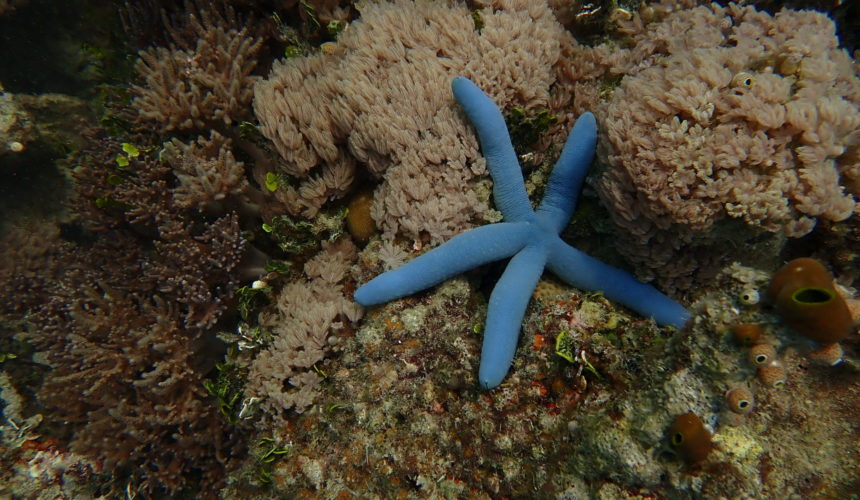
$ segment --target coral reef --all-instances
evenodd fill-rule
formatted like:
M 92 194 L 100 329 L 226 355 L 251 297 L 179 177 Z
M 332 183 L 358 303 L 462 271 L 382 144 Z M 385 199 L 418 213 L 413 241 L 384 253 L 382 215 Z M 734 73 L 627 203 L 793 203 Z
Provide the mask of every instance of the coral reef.
M 231 150 L 231 141 L 212 129 L 209 139 L 200 136 L 194 143 L 185 144 L 175 138 L 165 149 L 164 158 L 171 167 L 180 184 L 173 192 L 173 196 L 179 206 L 184 207 L 196 206 L 203 211 L 214 209 L 213 205 L 222 203 L 226 198 L 241 196 L 249 187 L 245 174 L 244 163 L 236 160 Z
M 53 290 L 52 300 L 33 318 L 39 329 L 33 333 L 33 342 L 43 353 L 42 361 L 54 368 L 40 392 L 40 400 L 52 413 L 52 418 L 61 419 L 75 430 L 70 450 L 91 458 L 115 474 L 125 471 L 140 492 L 176 491 L 199 487 L 210 491 L 221 482 L 233 443 L 215 406 L 209 402 L 202 384 L 206 361 L 201 355 L 208 351 L 199 345 L 207 341 L 203 331 L 183 328 L 177 308 L 156 296 L 146 297 L 122 291 L 123 283 L 111 283 L 117 277 L 80 272 L 68 276 Z M 199 486 L 194 485 L 194 476 L 201 482 Z
M 630 29 L 633 47 L 612 55 L 613 67 L 627 72 L 601 116 L 607 168 L 596 185 L 619 231 L 620 249 L 645 279 L 654 279 L 668 287 L 689 287 L 695 278 L 706 278 L 728 258 L 738 258 L 769 232 L 794 237 L 809 233 L 817 220 L 841 221 L 853 213 L 860 175 L 860 83 L 847 52 L 839 49 L 832 22 L 824 15 L 809 11 L 783 11 L 773 16 L 739 5 L 713 5 L 677 11 L 654 23 Z M 735 251 L 713 253 L 714 245 Z
M 110 471 L 116 479 L 127 481 L 129 490 L 153 494 L 161 492 L 193 492 L 210 497 L 223 479 L 230 457 L 240 444 L 202 384 L 223 347 L 211 330 L 231 300 L 245 244 L 235 212 L 208 220 L 181 204 L 169 187 L 178 183 L 170 168 L 157 161 L 154 148 L 139 141 L 140 149 L 102 135 L 104 131 L 87 134 L 88 146 L 74 155 L 75 195 L 71 203 L 76 218 L 65 225 L 63 240 L 54 222 L 43 222 L 40 230 L 14 231 L 7 236 L 23 256 L 13 259 L 13 267 L 0 273 L 3 287 L 18 292 L 17 311 L 29 312 L 26 335 L 39 351 L 33 360 L 51 367 L 37 396 L 53 422 L 63 422 L 62 446 L 49 447 L 58 457 L 68 451 L 99 465 L 98 471 Z
M 0 313 L 13 317 L 23 315 L 37 307 L 45 298 L 44 291 L 47 284 L 59 277 L 61 270 L 56 264 L 60 242 L 59 228 L 55 225 L 35 219 L 24 219 L 13 225 L 3 228 L 3 235 L 0 241 L 0 296 L 5 297 L 0 303 Z
M 93 146 L 82 153 L 81 162 L 74 174 L 77 184 L 77 196 L 73 202 L 77 211 L 89 225 L 90 231 L 121 231 L 130 226 L 135 233 L 152 238 L 156 253 L 138 264 L 141 275 L 137 279 L 162 292 L 170 294 L 184 306 L 182 311 L 187 327 L 212 327 L 226 307 L 225 301 L 236 287 L 236 273 L 246 245 L 240 234 L 238 217 L 232 212 L 213 220 L 195 220 L 196 212 L 184 208 L 186 191 L 181 186 L 173 191 L 169 188 L 177 182 L 170 168 L 153 157 L 151 146 L 148 154 L 141 154 L 136 146 L 133 155 L 127 157 L 122 145 L 110 137 L 96 140 Z M 230 163 L 221 165 L 213 161 L 205 163 L 211 170 L 224 172 L 235 166 L 231 155 L 222 154 L 223 161 Z M 116 158 L 123 158 L 124 167 L 117 167 Z
M 494 199 L 506 222 L 481 227 L 463 233 L 396 270 L 385 273 L 365 284 L 355 292 L 355 301 L 366 306 L 379 304 L 417 292 L 477 266 L 510 257 L 510 262 L 490 297 L 479 375 L 480 386 L 490 390 L 500 384 L 511 366 L 524 312 L 534 289 L 545 267 L 566 282 L 581 289 L 599 292 L 660 323 L 681 328 L 690 316 L 683 307 L 651 286 L 640 283 L 631 275 L 588 256 L 564 242 L 557 234 L 567 225 L 576 205 L 580 189 L 593 158 L 597 135 L 595 117 L 587 112 L 575 123 L 546 187 L 546 196 L 536 211 L 531 209 L 517 159 L 501 114 L 493 102 L 471 80 L 457 76 L 452 82 L 453 93 L 477 130 L 494 184 Z
M 270 311 L 263 311 L 258 325 L 271 335 L 269 345 L 257 354 L 250 366 L 246 394 L 247 398 L 257 398 L 264 409 L 274 416 L 280 416 L 283 411 L 292 409 L 301 414 L 317 399 L 325 368 L 323 361 L 338 335 L 342 335 L 361 319 L 364 310 L 348 297 L 344 290 L 344 283 L 348 278 L 347 272 L 355 259 L 357 249 L 347 237 L 323 245 L 322 251 L 304 265 L 303 277 L 282 287 Z
M 485 189 L 481 187 L 485 168 L 474 136 L 457 112 L 447 86 L 451 78 L 460 73 L 483 87 L 503 110 L 516 106 L 532 112 L 548 105 L 549 89 L 555 78 L 552 68 L 559 58 L 561 41 L 569 39 L 546 6 L 529 2 L 500 2 L 496 9 L 477 10 L 481 25 L 477 30 L 472 14 L 464 5 L 424 1 L 412 2 L 364 4 L 360 18 L 339 36 L 332 54 L 319 54 L 276 62 L 268 79 L 255 86 L 254 109 L 263 131 L 283 160 L 282 171 L 298 180 L 298 187 L 286 186 L 274 193 L 290 212 L 313 216 L 327 200 L 342 197 L 353 181 L 359 165 L 371 175 L 384 178 L 374 195 L 373 216 L 385 239 L 400 236 L 417 242 L 427 238 L 435 245 L 482 220 L 487 211 Z
M 745 497 L 761 491 L 787 491 L 797 495 L 838 496 L 851 490 L 858 464 L 843 460 L 839 447 L 852 437 L 850 423 L 857 398 L 857 369 L 809 365 L 791 346 L 792 338 L 770 310 L 739 304 L 735 297 L 740 288 L 767 286 L 768 274 L 733 265 L 718 276 L 717 289 L 694 306 L 698 314 L 689 331 L 661 331 L 652 324 L 615 309 L 606 299 L 565 289 L 531 301 L 513 371 L 493 393 L 477 392 L 475 372 L 485 311 L 477 280 L 456 277 L 431 292 L 405 298 L 369 312 L 358 330 L 340 335 L 315 399 L 318 410 L 290 416 L 281 425 L 263 425 L 259 435 L 277 442 L 280 455 L 274 460 L 248 459 L 239 478 L 258 485 L 253 493 L 327 497 L 359 491 L 368 496 L 445 496 L 487 498 L 502 496 L 578 497 L 634 490 L 662 497 Z M 786 374 L 785 385 L 776 389 L 755 379 L 756 367 L 745 361 L 744 350 L 733 340 L 728 328 L 739 320 L 771 325 Z M 689 462 L 672 449 L 670 429 L 675 418 L 691 411 L 699 417 L 710 439 L 709 454 Z M 732 411 L 725 392 L 741 385 L 754 395 L 755 408 L 742 414 Z M 365 249 L 358 261 L 381 268 L 376 248 Z M 234 485 L 224 490 L 226 496 L 240 494 Z M 825 440 L 819 456 L 813 443 Z M 259 416 L 247 415 L 251 421 L 267 422 Z M 262 448 L 253 457 L 267 456 Z
M 184 20 L 184 27 L 174 27 L 170 32 L 172 40 L 170 47 L 154 47 L 140 52 L 140 59 L 135 68 L 144 82 L 131 88 L 135 96 L 133 106 L 139 113 L 140 120 L 157 122 L 165 131 L 182 130 L 204 130 L 208 127 L 227 126 L 248 116 L 248 106 L 253 96 L 253 86 L 258 78 L 252 74 L 256 66 L 256 54 L 260 48 L 261 40 L 250 34 L 246 28 L 236 28 L 239 22 L 231 9 L 223 16 L 213 7 L 196 9 L 186 3 L 189 14 Z
M 858 490 L 859 464 L 844 457 L 855 441 L 860 382 L 857 329 L 860 234 L 857 212 L 858 94 L 856 63 L 838 49 L 829 20 L 814 12 L 761 13 L 749 7 L 680 0 L 649 2 L 633 13 L 630 2 L 482 0 L 352 2 L 348 0 L 199 1 L 135 0 L 119 4 L 79 0 L 68 2 L 35 1 L 2 18 L 0 71 L 10 92 L 0 93 L 0 296 L 0 497 L 27 498 L 689 498 L 848 498 Z M 533 291 L 514 290 L 527 303 L 511 372 L 493 392 L 482 391 L 477 374 L 489 300 L 504 266 L 492 262 L 425 291 L 365 310 L 353 302 L 357 285 L 416 258 L 473 226 L 501 221 L 491 204 L 491 184 L 476 134 L 448 89 L 454 74 L 471 78 L 503 113 L 524 181 L 525 199 L 556 199 L 553 166 L 576 118 L 591 110 L 598 119 L 600 173 L 587 179 L 572 221 L 547 221 L 567 241 L 619 268 L 616 241 L 635 271 L 669 288 L 683 288 L 692 318 L 683 328 L 660 327 L 603 296 L 541 279 Z M 841 342 L 819 343 L 797 334 L 765 291 L 776 268 L 793 258 L 811 256 L 832 273 L 823 289 L 843 297 L 852 324 L 839 330 Z M 136 80 L 132 54 L 142 50 Z M 841 18 L 857 6 L 843 1 Z

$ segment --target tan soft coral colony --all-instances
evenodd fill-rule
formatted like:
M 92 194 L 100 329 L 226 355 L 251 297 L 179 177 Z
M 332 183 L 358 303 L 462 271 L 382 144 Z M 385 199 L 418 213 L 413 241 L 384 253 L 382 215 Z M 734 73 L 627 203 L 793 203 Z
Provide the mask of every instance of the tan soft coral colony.
M 515 105 L 530 110 L 548 107 L 549 89 L 555 78 L 553 67 L 561 56 L 561 41 L 569 38 L 545 4 L 530 2 L 499 2 L 499 10 L 481 9 L 483 28 L 478 32 L 470 11 L 460 3 L 419 1 L 363 4 L 360 19 L 343 31 L 332 54 L 293 58 L 276 63 L 269 77 L 255 87 L 254 109 L 262 130 L 283 160 L 282 171 L 301 180 L 300 187 L 280 189 L 275 194 L 293 212 L 313 217 L 326 201 L 342 197 L 349 190 L 358 166 L 384 181 L 377 189 L 372 215 L 386 238 L 400 236 L 416 240 L 425 232 L 437 244 L 481 221 L 488 208 L 486 198 L 478 195 L 485 171 L 476 138 L 455 105 L 450 92 L 450 80 L 458 74 L 471 78 L 504 108 Z
M 665 50 L 663 57 L 641 50 L 628 52 L 627 70 L 631 72 L 612 96 L 603 118 L 605 156 L 608 166 L 598 182 L 599 191 L 623 237 L 622 250 L 650 278 L 659 275 L 667 286 L 686 286 L 708 245 L 725 243 L 724 223 L 732 219 L 741 220 L 752 235 L 759 230 L 794 237 L 809 233 L 819 218 L 839 222 L 853 213 L 860 170 L 860 83 L 847 52 L 838 48 L 832 20 L 813 11 L 784 11 L 772 16 L 749 7 L 712 5 L 678 12 L 634 35 L 637 43 L 654 52 Z
M 253 84 L 260 78 L 252 74 L 257 62 L 256 55 L 261 46 L 262 40 L 251 35 L 246 28 L 238 29 L 226 25 L 238 23 L 232 10 L 228 9 L 225 15 L 204 8 L 189 16 L 184 27 L 173 27 L 170 33 L 174 42 L 169 48 L 154 47 L 140 52 L 140 58 L 135 68 L 145 84 L 131 87 L 135 96 L 134 105 L 142 120 L 159 122 L 165 131 L 186 130 L 201 130 L 211 126 L 224 126 L 249 117 L 248 106 L 253 96 Z M 193 11 L 189 3 L 186 7 Z

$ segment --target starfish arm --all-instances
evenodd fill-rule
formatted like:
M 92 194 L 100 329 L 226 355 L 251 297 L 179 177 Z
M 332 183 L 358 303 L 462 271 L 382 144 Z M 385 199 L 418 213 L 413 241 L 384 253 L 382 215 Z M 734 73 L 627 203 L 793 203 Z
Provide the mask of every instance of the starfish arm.
M 479 384 L 487 390 L 499 385 L 509 371 L 516 349 L 523 316 L 534 289 L 542 273 L 547 256 L 546 248 L 542 245 L 531 245 L 524 248 L 512 258 L 493 290 L 489 302 L 479 370 Z
M 544 197 L 537 211 L 538 217 L 545 221 L 559 233 L 568 223 L 574 211 L 583 182 L 594 155 L 597 137 L 597 126 L 594 114 L 587 112 L 578 118 L 570 133 L 559 158 L 550 176 Z
M 658 324 L 675 326 L 681 329 L 690 317 L 689 311 L 653 287 L 637 280 L 633 275 L 608 265 L 568 245 L 558 237 L 551 244 L 547 267 L 557 276 L 575 287 L 590 291 L 600 291 L 609 299 L 620 303 L 647 317 L 653 317 Z
M 409 295 L 430 287 L 468 270 L 490 262 L 510 257 L 526 245 L 532 233 L 530 226 L 525 223 L 499 223 L 478 227 L 458 235 L 440 246 L 429 251 L 395 270 L 381 274 L 356 290 L 354 297 L 359 304 L 366 306 L 374 305 Z
M 522 174 L 517 157 L 512 146 L 506 124 L 500 111 L 493 101 L 480 90 L 475 84 L 465 77 L 455 77 L 452 81 L 452 90 L 455 97 L 476 129 L 487 164 L 494 183 L 493 191 L 496 204 L 506 220 L 513 222 L 531 219 L 533 213 L 525 188 Z

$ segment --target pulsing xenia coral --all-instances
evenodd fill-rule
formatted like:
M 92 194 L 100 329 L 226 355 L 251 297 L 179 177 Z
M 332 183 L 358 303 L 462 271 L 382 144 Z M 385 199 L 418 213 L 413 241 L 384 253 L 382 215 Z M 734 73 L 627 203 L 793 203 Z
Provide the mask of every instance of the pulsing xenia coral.
M 399 237 L 438 244 L 489 216 L 483 187 L 485 170 L 476 139 L 452 105 L 447 83 L 456 74 L 463 74 L 484 87 L 503 108 L 519 107 L 528 113 L 549 107 L 551 85 L 555 82 L 554 66 L 562 57 L 561 45 L 571 40 L 545 3 L 528 0 L 505 1 L 479 11 L 482 27 L 476 30 L 473 14 L 462 2 L 393 1 L 362 3 L 360 17 L 341 33 L 331 52 L 276 61 L 268 78 L 255 86 L 253 107 L 262 131 L 282 159 L 278 168 L 297 182 L 274 191 L 273 195 L 290 213 L 314 217 L 327 201 L 344 197 L 350 190 L 360 168 L 381 181 L 374 194 L 372 216 L 385 239 Z
M 608 165 L 597 186 L 619 229 L 622 252 L 649 276 L 675 286 L 688 286 L 695 272 L 721 261 L 712 249 L 718 244 L 722 255 L 733 246 L 748 251 L 750 241 L 767 231 L 797 238 L 809 232 L 818 220 L 840 221 L 852 215 L 860 183 L 860 83 L 849 55 L 839 48 L 832 21 L 818 12 L 784 10 L 772 16 L 749 7 L 711 5 L 672 13 L 661 22 L 632 28 L 634 48 L 613 57 L 627 60 L 624 69 L 629 72 L 613 94 L 603 117 Z
M 330 336 L 362 318 L 362 309 L 348 299 L 344 292 L 349 278 L 348 271 L 358 250 L 348 237 L 324 243 L 322 251 L 305 263 L 302 277 L 285 285 L 276 298 L 274 305 L 260 314 L 260 326 L 272 335 L 271 341 L 250 364 L 246 396 L 260 398 L 262 408 L 272 415 L 279 415 L 284 409 L 292 409 L 300 414 L 313 404 L 319 392 L 319 386 L 324 378 L 322 363 L 332 347 Z
M 439 283 L 459 273 L 486 263 L 512 257 L 490 298 L 478 379 L 483 388 L 493 388 L 501 383 L 512 363 L 523 316 L 530 297 L 545 267 L 570 284 L 588 290 L 597 290 L 647 316 L 653 316 L 658 323 L 682 327 L 690 315 L 685 309 L 650 286 L 641 283 L 627 273 L 607 265 L 567 245 L 557 234 L 567 225 L 574 210 L 581 186 L 593 157 L 596 138 L 596 124 L 593 115 L 587 113 L 580 117 L 572 129 L 549 181 L 544 199 L 536 212 L 532 209 L 526 193 L 522 175 L 503 117 L 494 103 L 468 79 L 459 76 L 451 82 L 454 95 L 476 128 L 494 183 L 494 198 L 506 222 L 476 228 L 461 234 L 403 266 L 375 278 L 354 292 L 356 301 L 363 305 L 373 305 L 411 294 Z

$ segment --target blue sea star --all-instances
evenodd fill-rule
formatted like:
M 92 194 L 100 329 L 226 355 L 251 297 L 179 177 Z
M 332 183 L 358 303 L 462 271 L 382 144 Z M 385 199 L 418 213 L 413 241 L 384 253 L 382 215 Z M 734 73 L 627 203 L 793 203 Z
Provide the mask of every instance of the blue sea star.
M 628 273 L 603 263 L 566 244 L 559 235 L 572 216 L 583 181 L 594 155 L 597 133 L 596 120 L 590 112 L 581 115 L 571 131 L 548 182 L 544 199 L 536 211 L 532 209 L 525 189 L 523 177 L 502 114 L 490 98 L 466 77 L 455 77 L 452 82 L 453 94 L 475 127 L 494 184 L 493 196 L 505 222 L 481 226 L 460 234 L 397 269 L 381 274 L 357 290 L 354 296 L 359 305 L 370 306 L 413 294 L 480 265 L 510 257 L 510 262 L 490 295 L 478 378 L 481 386 L 489 390 L 500 384 L 509 370 L 515 353 L 522 319 L 533 291 L 545 267 L 569 284 L 583 290 L 601 291 L 606 297 L 656 320 L 658 324 L 682 327 L 689 318 L 689 313 L 680 305 L 651 286 L 640 282 Z

